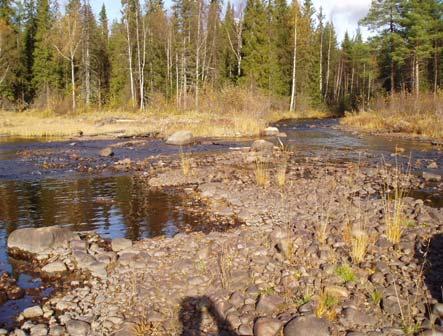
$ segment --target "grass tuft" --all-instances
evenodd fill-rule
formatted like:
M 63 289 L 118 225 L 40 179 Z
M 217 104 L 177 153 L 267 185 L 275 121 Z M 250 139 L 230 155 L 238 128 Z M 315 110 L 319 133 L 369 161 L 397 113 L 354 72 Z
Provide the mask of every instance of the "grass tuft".
M 356 275 L 352 269 L 348 264 L 344 264 L 339 266 L 338 266 L 335 271 L 335 274 L 341 278 L 344 283 L 347 283 L 354 282 L 357 280 L 357 276 Z
M 269 186 L 270 180 L 269 164 L 259 159 L 257 159 L 254 169 L 255 177 L 257 185 L 261 187 L 265 187 L 265 188 Z
M 361 263 L 364 259 L 368 247 L 369 239 L 368 235 L 364 230 L 360 229 L 356 229 L 352 231 L 351 238 L 351 255 L 352 259 L 356 264 Z
M 331 321 L 335 319 L 337 314 L 336 312 L 336 308 L 339 303 L 339 302 L 338 298 L 334 296 L 323 291 L 319 296 L 315 313 L 318 318 L 323 318 L 323 317 Z

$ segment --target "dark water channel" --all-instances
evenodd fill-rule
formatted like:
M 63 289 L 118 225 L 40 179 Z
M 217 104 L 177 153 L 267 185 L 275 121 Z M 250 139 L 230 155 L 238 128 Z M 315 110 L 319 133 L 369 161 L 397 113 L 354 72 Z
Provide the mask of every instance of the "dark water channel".
M 118 140 L 62 141 L 44 141 L 0 138 L 0 273 L 7 272 L 15 276 L 21 288 L 34 288 L 42 286 L 42 281 L 36 275 L 16 272 L 7 255 L 6 243 L 8 234 L 18 228 L 57 225 L 68 226 L 77 231 L 94 230 L 106 238 L 125 237 L 137 239 L 162 235 L 173 236 L 184 226 L 195 226 L 201 219 L 200 215 L 187 211 L 187 200 L 173 191 L 155 192 L 140 186 L 132 176 L 92 176 L 78 173 L 70 168 L 40 170 L 39 157 L 24 157 L 18 154 L 23 151 L 33 152 L 75 149 L 83 157 L 96 157 L 99 150 Z M 406 151 L 402 161 L 408 161 L 409 152 L 413 160 L 423 160 L 423 167 L 419 167 L 417 173 L 425 171 L 443 175 L 443 153 L 428 143 L 411 140 L 353 134 L 339 129 L 337 119 L 312 121 L 282 121 L 276 125 L 289 136 L 286 141 L 299 157 L 316 156 L 333 161 L 354 160 L 392 160 L 391 154 L 400 146 Z M 148 156 L 164 154 L 177 154 L 179 149 L 165 145 L 161 140 L 151 140 L 144 146 L 129 149 L 125 147 L 114 150 L 117 158 L 141 159 Z M 34 304 L 35 297 L 27 294 L 23 299 L 10 301 L 0 306 L 0 324 L 11 327 L 16 313 Z M 249 146 L 250 142 L 223 141 L 219 142 L 207 142 L 191 147 L 193 152 L 227 151 L 231 147 Z M 443 207 L 443 197 L 436 187 L 428 190 L 415 191 L 410 195 L 427 200 L 432 206 Z M 439 168 L 427 169 L 425 164 L 430 161 L 436 162 Z M 44 297 L 50 294 L 51 287 L 41 293 Z

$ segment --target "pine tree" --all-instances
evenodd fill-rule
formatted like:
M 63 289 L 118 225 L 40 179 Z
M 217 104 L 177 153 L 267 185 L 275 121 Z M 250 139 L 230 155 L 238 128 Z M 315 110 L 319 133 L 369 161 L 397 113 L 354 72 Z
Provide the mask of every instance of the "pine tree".
M 378 43 L 383 50 L 382 54 L 386 55 L 389 71 L 389 78 L 381 78 L 386 83 L 385 87 L 389 89 L 392 95 L 394 94 L 396 87 L 395 70 L 397 64 L 403 63 L 405 57 L 403 39 L 401 35 L 401 23 L 403 18 L 403 14 L 405 2 L 404 0 L 374 0 L 371 5 L 369 14 L 360 22 L 371 30 L 379 33 L 379 37 L 377 39 Z

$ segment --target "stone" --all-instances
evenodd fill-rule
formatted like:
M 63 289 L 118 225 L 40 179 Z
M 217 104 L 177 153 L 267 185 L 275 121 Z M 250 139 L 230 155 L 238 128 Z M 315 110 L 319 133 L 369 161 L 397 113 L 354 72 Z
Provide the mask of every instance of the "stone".
M 231 303 L 234 307 L 238 308 L 242 306 L 244 304 L 245 300 L 244 296 L 240 293 L 239 292 L 235 292 L 230 296 L 229 303 Z
M 42 324 L 38 324 L 30 329 L 30 335 L 33 336 L 44 336 L 48 335 L 48 330 L 46 326 L 47 325 Z
M 339 286 L 335 286 L 331 285 L 332 286 L 326 286 L 324 290 L 325 292 L 326 293 L 334 297 L 339 298 L 347 298 L 349 297 L 349 293 L 347 289 L 343 287 Z
M 255 140 L 251 146 L 251 151 L 257 152 L 268 153 L 272 153 L 274 149 L 274 144 L 268 141 L 264 140 Z
M 430 163 L 427 165 L 428 170 L 429 169 L 438 169 L 438 164 L 434 161 Z
M 343 314 L 345 319 L 348 323 L 352 325 L 363 326 L 369 326 L 373 325 L 377 322 L 376 321 L 375 317 L 372 316 L 367 314 L 366 312 L 358 310 L 352 307 L 349 307 L 344 309 Z
M 48 273 L 54 273 L 63 272 L 67 270 L 66 266 L 63 262 L 55 261 L 57 262 L 53 262 L 46 265 L 42 268 L 42 271 Z
M 70 320 L 66 323 L 66 327 L 67 331 L 70 336 L 86 336 L 89 334 L 90 330 L 90 325 L 86 322 L 78 320 Z
M 50 249 L 61 248 L 67 248 L 70 240 L 78 239 L 78 235 L 69 230 L 69 229 L 56 226 L 51 227 L 37 228 L 25 228 L 16 230 L 11 233 L 8 239 L 8 248 L 16 248 L 23 251 L 37 254 Z
M 253 334 L 253 330 L 252 329 L 249 325 L 243 324 L 241 324 L 238 329 L 238 335 L 241 336 L 249 336 Z
M 297 317 L 288 322 L 284 329 L 284 336 L 307 336 L 305 335 L 314 336 L 330 336 L 330 326 L 327 320 L 319 318 L 313 315 L 306 316 Z
M 107 147 L 103 149 L 99 153 L 101 157 L 110 157 L 114 156 L 114 152 L 112 148 L 108 147 Z
M 39 306 L 34 306 L 25 309 L 22 314 L 23 314 L 24 318 L 29 319 L 30 319 L 43 316 L 44 313 L 43 312 L 42 308 Z
M 429 329 L 420 333 L 419 336 L 443 336 L 443 330 L 441 329 Z
M 117 238 L 112 240 L 111 245 L 112 249 L 114 252 L 118 252 L 124 250 L 128 248 L 131 248 L 133 244 L 131 240 L 123 238 Z
M 441 177 L 440 175 L 426 172 L 423 172 L 422 174 L 425 181 L 430 182 L 439 182 L 441 181 Z
M 433 306 L 433 308 L 432 313 L 439 317 L 443 319 L 443 303 L 438 303 Z
M 60 336 L 65 335 L 65 328 L 62 326 L 57 326 L 59 325 L 51 327 L 50 332 L 49 330 L 49 335 L 54 336 Z
M 85 268 L 89 265 L 97 261 L 96 260 L 92 255 L 86 253 L 79 250 L 75 250 L 72 254 L 73 257 L 79 268 Z
M 263 133 L 264 136 L 272 137 L 274 136 L 278 136 L 280 132 L 278 128 L 276 127 L 268 127 L 264 129 L 262 133 Z
M 193 143 L 193 135 L 190 131 L 186 131 L 182 130 L 174 133 L 167 138 L 166 142 L 167 144 L 180 146 L 189 145 Z
M 254 336 L 276 336 L 279 332 L 282 326 L 282 322 L 276 319 L 270 318 L 258 318 L 254 324 L 253 332 Z
M 284 303 L 284 299 L 279 296 L 275 295 L 266 296 L 262 295 L 259 298 L 256 308 L 256 309 L 259 313 L 270 314 L 271 314 L 277 310 L 279 306 L 283 304 Z
M 106 264 L 102 262 L 95 262 L 86 266 L 86 269 L 90 271 L 92 275 L 103 279 L 107 277 Z

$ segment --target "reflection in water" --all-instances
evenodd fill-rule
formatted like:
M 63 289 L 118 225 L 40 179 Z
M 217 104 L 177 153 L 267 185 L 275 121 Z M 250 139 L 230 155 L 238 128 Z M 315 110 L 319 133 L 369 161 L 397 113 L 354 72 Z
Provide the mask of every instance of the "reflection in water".
M 0 272 L 5 270 L 11 271 L 6 263 L 6 242 L 8 234 L 17 228 L 28 227 L 41 227 L 55 225 L 69 226 L 76 231 L 94 230 L 104 238 L 126 237 L 134 240 L 142 238 L 161 235 L 172 236 L 177 232 L 179 227 L 187 224 L 191 225 L 199 221 L 198 217 L 185 211 L 181 203 L 181 198 L 173 194 L 150 190 L 130 176 L 119 177 L 70 180 L 47 180 L 27 182 L 21 181 L 9 181 L 0 183 L 0 233 L 1 243 Z

